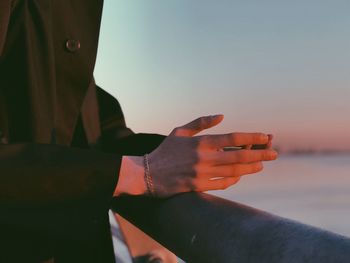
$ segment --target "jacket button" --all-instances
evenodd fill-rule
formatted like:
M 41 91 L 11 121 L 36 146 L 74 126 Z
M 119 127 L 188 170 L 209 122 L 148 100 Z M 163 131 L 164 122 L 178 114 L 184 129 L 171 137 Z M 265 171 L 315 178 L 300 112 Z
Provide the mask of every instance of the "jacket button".
M 68 39 L 65 46 L 67 51 L 72 52 L 70 53 L 74 53 L 80 49 L 81 45 L 79 40 L 69 39 Z

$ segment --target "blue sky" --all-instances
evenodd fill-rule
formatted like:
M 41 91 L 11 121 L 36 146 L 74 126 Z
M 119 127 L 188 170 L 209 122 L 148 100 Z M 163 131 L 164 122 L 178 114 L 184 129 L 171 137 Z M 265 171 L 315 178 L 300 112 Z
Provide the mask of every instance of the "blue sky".
M 203 115 L 221 113 L 225 114 L 225 120 L 218 128 L 212 129 L 211 133 L 239 131 L 261 131 L 274 133 L 278 144 L 284 148 L 350 148 L 349 98 L 350 92 L 350 1 L 331 0 L 327 1 L 303 0 L 290 1 L 204 0 L 105 0 L 97 64 L 95 74 L 98 83 L 120 101 L 129 127 L 138 132 L 155 132 L 167 134 L 175 127 Z

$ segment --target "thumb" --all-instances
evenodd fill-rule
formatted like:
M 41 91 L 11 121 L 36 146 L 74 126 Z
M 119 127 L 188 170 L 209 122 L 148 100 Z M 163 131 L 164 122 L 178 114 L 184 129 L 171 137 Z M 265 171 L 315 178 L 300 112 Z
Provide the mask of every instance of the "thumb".
M 177 136 L 181 136 L 190 137 L 204 130 L 212 127 L 217 125 L 218 124 L 223 120 L 224 116 L 224 115 L 221 114 L 217 115 L 207 116 L 201 117 L 191 122 L 180 127 L 175 128 L 171 133 L 170 135 Z

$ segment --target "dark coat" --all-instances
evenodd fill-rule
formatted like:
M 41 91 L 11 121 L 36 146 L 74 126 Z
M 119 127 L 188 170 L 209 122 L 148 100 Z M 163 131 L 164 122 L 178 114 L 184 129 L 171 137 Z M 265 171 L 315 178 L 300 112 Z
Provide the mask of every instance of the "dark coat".
M 113 257 L 107 212 L 110 206 L 113 192 L 116 186 L 122 155 L 140 155 L 153 150 L 164 138 L 158 135 L 136 134 L 126 127 L 123 115 L 117 100 L 94 84 L 93 75 L 103 0 L 0 0 L 0 234 L 0 262 L 36 262 L 54 256 L 56 262 L 114 262 Z

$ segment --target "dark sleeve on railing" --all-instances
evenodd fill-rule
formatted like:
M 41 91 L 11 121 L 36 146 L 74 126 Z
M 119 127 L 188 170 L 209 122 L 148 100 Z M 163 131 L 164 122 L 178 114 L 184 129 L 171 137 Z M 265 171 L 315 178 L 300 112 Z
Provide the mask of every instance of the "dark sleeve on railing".
M 62 146 L 27 143 L 8 145 L 0 144 L 0 209 L 5 207 L 14 209 L 31 208 L 50 208 L 50 207 L 89 203 L 91 211 L 107 211 L 117 182 L 121 160 L 121 156 L 114 154 L 108 154 L 93 150 L 86 150 Z

